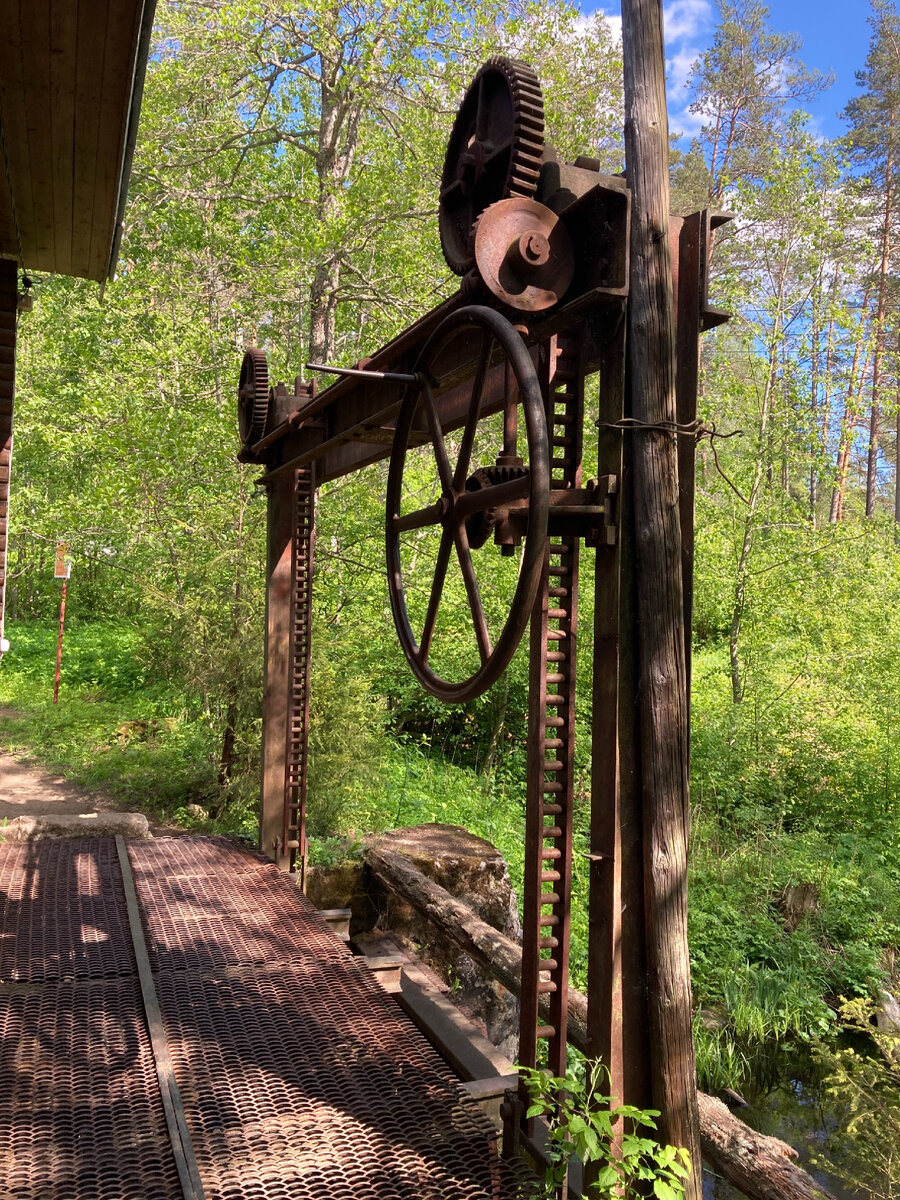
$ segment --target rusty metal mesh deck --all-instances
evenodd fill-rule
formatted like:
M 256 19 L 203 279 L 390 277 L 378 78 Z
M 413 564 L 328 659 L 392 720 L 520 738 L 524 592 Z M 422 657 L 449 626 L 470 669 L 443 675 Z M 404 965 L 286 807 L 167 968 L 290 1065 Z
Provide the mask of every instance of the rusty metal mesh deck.
M 184 838 L 130 844 L 129 851 L 166 1034 L 207 1200 L 485 1200 L 516 1196 L 522 1181 L 521 1169 L 499 1159 L 489 1125 L 476 1110 L 460 1101 L 455 1077 L 372 977 L 325 925 L 290 880 L 263 860 L 216 839 Z M 0 847 L 0 1101 L 0 1193 L 22 1200 L 178 1200 L 181 1194 L 167 1137 L 139 991 L 133 977 L 134 961 L 113 841 L 89 840 Z
M 73 983 L 26 984 L 0 995 L 0 1195 L 20 1200 L 175 1200 L 180 1194 L 137 982 L 131 979 L 97 979 Z
M 135 964 L 115 847 L 110 839 L 94 838 L 0 845 L 0 981 L 80 978 L 134 974 Z
M 299 959 L 351 959 L 348 949 L 321 920 L 294 882 L 271 864 L 222 843 L 223 863 L 215 869 L 216 839 L 159 839 L 151 843 L 131 845 L 130 853 L 153 970 L 205 969 L 295 961 Z M 198 857 L 192 862 L 184 847 L 186 841 L 197 845 Z

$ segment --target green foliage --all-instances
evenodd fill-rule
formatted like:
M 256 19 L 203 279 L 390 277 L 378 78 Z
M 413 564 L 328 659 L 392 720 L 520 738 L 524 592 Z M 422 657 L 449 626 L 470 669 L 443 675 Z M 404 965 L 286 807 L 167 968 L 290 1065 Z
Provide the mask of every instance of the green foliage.
M 52 703 L 56 643 L 54 626 L 18 621 L 10 630 L 13 647 L 0 664 L 0 702 L 13 710 L 1 719 L 4 748 L 33 754 L 39 761 L 89 791 L 96 791 L 121 806 L 147 812 L 157 820 L 196 825 L 185 809 L 195 803 L 219 816 L 203 828 L 254 835 L 257 821 L 254 802 L 258 788 L 258 759 L 244 773 L 222 788 L 218 781 L 217 762 L 218 740 L 209 718 L 189 705 L 187 697 L 156 672 L 133 626 L 75 624 L 66 632 L 59 704 Z
M 367 678 L 347 669 L 346 662 L 342 662 L 339 643 L 325 651 L 322 645 L 327 630 L 318 627 L 313 631 L 311 672 L 316 684 L 312 689 L 309 733 L 308 830 L 312 837 L 325 837 L 354 829 L 367 830 L 381 823 L 372 803 L 373 794 L 377 795 L 381 767 L 379 736 L 382 732 L 381 710 Z
M 837 1116 L 838 1123 L 815 1160 L 855 1190 L 876 1200 L 895 1200 L 900 1194 L 900 1072 L 897 1055 L 900 1044 L 897 1033 L 875 1032 L 874 1013 L 870 1002 L 858 999 L 842 1003 L 840 1014 L 845 1029 L 853 1040 L 836 1046 L 823 1042 L 817 1046 L 816 1055 L 820 1068 L 826 1072 L 824 1088 Z
M 564 1078 L 550 1076 L 543 1071 L 518 1067 L 530 1097 L 526 1116 L 547 1119 L 549 1134 L 549 1163 L 543 1184 L 534 1196 L 553 1198 L 565 1180 L 569 1161 L 573 1156 L 596 1172 L 583 1195 L 596 1200 L 623 1196 L 627 1199 L 652 1195 L 659 1200 L 676 1200 L 684 1194 L 684 1182 L 692 1170 L 687 1150 L 661 1144 L 645 1132 L 657 1129 L 654 1120 L 660 1113 L 619 1104 L 603 1092 L 609 1075 L 603 1063 L 587 1061 L 580 1071 L 568 1070 Z

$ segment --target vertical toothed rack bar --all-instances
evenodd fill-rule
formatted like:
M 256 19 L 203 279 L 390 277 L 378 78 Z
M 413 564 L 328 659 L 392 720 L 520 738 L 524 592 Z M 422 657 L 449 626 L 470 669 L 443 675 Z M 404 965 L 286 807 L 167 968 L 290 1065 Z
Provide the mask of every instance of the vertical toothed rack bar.
M 571 880 L 578 567 L 580 542 L 576 535 L 557 536 L 551 531 L 546 552 L 544 580 L 532 615 L 524 898 L 523 975 L 519 1061 L 526 1066 L 536 1065 L 538 1039 L 547 1041 L 546 1066 L 557 1076 L 565 1073 Z M 573 489 L 581 484 L 581 441 L 584 383 L 578 344 L 572 339 L 557 335 L 549 340 L 541 360 L 541 378 L 546 402 L 551 450 L 551 489 Z M 542 1012 L 542 998 L 547 996 L 547 1008 Z
M 312 581 L 314 540 L 314 468 L 310 466 L 295 471 L 293 496 L 292 563 L 289 687 L 283 845 L 290 854 L 291 869 L 295 868 L 298 856 L 301 864 L 301 883 L 305 885 L 306 849 L 305 826 L 308 756 Z

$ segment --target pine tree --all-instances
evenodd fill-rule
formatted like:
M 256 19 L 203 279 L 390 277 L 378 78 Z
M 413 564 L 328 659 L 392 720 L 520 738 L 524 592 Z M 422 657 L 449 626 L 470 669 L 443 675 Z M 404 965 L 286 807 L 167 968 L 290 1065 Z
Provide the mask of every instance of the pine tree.
M 893 0 L 873 0 L 873 12 L 870 20 L 873 30 L 866 67 L 856 74 L 861 93 L 849 103 L 844 113 L 849 125 L 850 154 L 858 172 L 855 183 L 862 206 L 868 213 L 877 254 L 869 273 L 869 287 L 875 299 L 871 379 L 871 398 L 866 477 L 866 517 L 871 517 L 875 510 L 881 417 L 885 406 L 884 395 L 896 386 L 888 369 L 888 344 L 892 309 L 896 308 L 897 282 L 894 276 L 897 264 L 898 214 L 900 175 L 900 21 Z M 895 515 L 900 521 L 900 492 L 895 498 Z

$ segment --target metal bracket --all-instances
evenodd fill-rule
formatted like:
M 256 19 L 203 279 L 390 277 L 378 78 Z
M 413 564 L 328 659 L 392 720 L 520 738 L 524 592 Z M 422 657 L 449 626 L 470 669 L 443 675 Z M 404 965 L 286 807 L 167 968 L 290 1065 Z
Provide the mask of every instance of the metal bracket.
M 502 1157 L 508 1159 L 517 1157 L 520 1153 L 520 1146 L 522 1119 L 524 1107 L 521 1099 L 516 1089 L 507 1089 L 504 1093 L 504 1098 L 500 1106 L 500 1115 L 502 1122 Z
M 588 481 L 587 488 L 593 495 L 594 501 L 603 511 L 603 519 L 601 524 L 595 524 L 586 534 L 586 545 L 594 547 L 614 547 L 617 539 L 617 521 L 618 515 L 616 501 L 619 483 L 617 475 L 606 475 L 597 480 Z

